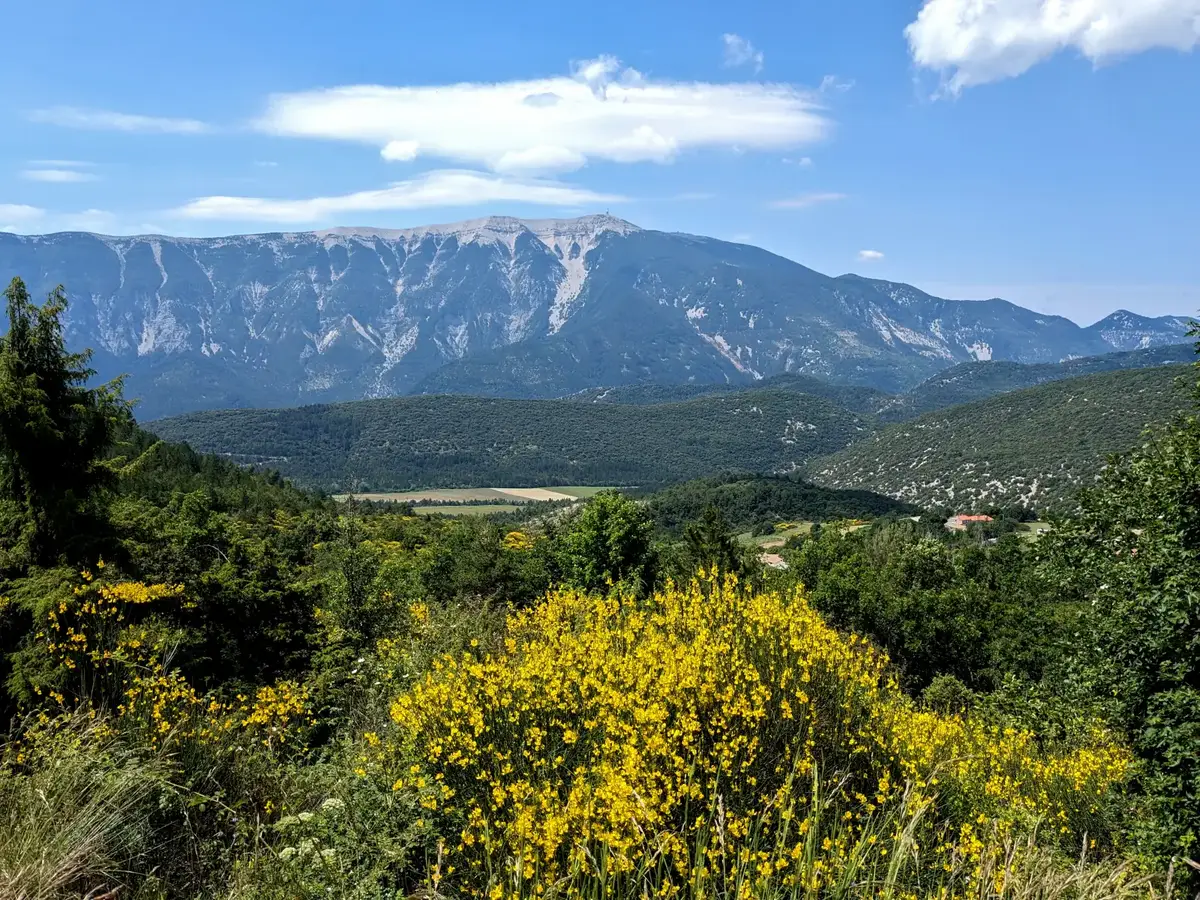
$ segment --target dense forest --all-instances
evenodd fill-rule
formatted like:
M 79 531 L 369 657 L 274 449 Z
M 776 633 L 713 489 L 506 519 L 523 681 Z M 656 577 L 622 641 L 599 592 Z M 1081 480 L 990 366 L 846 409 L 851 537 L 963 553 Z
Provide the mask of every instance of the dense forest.
M 1145 425 L 1166 422 L 1186 404 L 1186 392 L 1172 388 L 1182 367 L 1161 364 L 1181 357 L 1180 348 L 1167 347 L 1041 366 L 989 362 L 962 365 L 898 398 L 860 387 L 831 385 L 811 377 L 787 375 L 766 380 L 758 387 L 642 385 L 582 394 L 569 400 L 503 400 L 456 396 L 413 397 L 278 410 L 231 410 L 201 413 L 150 423 L 159 435 L 260 468 L 277 469 L 300 484 L 336 493 L 462 486 L 591 484 L 658 487 L 723 471 L 788 473 L 802 470 L 831 487 L 869 489 L 914 503 L 957 503 L 966 507 L 1022 502 L 1041 507 L 1056 506 L 1099 473 L 1107 455 L 1133 445 Z M 989 397 L 889 426 L 885 422 L 975 396 Z M 1105 374 L 1071 378 L 1072 373 L 1095 370 Z
M 201 413 L 152 423 L 156 434 L 205 450 L 230 454 L 238 461 L 265 464 L 304 484 L 334 491 L 403 490 L 415 487 L 582 484 L 648 485 L 702 476 L 721 469 L 792 469 L 801 461 L 842 448 L 868 427 L 857 415 L 819 397 L 780 389 L 742 392 L 651 406 L 444 396 L 400 398 L 278 410 L 231 410 Z
M 0 740 L 0 898 L 231 898 L 693 898 L 1185 898 L 1197 891 L 1200 834 L 1200 420 L 1184 415 L 1111 465 L 1067 517 L 1035 544 L 998 531 L 948 532 L 944 510 L 915 511 L 871 495 L 822 491 L 792 479 L 715 477 L 642 502 L 614 491 L 521 523 L 409 515 L 409 509 L 330 501 L 281 480 L 159 440 L 136 427 L 118 383 L 93 386 L 86 357 L 63 349 L 61 291 L 37 306 L 17 280 L 7 289 L 9 332 L 0 341 L 0 630 L 5 734 Z M 731 535 L 735 525 L 774 515 L 822 508 L 825 525 L 780 549 L 788 569 L 767 569 Z M 836 521 L 844 514 L 878 515 L 867 528 Z

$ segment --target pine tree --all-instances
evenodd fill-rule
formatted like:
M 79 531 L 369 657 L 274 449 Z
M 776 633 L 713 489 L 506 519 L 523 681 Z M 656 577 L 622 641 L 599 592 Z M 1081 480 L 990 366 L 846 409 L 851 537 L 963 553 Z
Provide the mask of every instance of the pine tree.
M 688 552 L 693 567 L 710 569 L 715 566 L 721 574 L 745 574 L 744 554 L 733 535 L 720 509 L 714 503 L 705 507 L 701 521 L 687 524 L 684 534 Z
M 41 307 L 32 303 L 24 283 L 15 277 L 5 292 L 9 330 L 0 340 L 0 569 L 10 571 L 83 559 L 101 537 L 103 516 L 98 505 L 99 493 L 115 477 L 103 458 L 120 429 L 130 421 L 130 406 L 122 399 L 120 380 L 95 388 L 87 386 L 95 373 L 89 366 L 91 352 L 73 353 L 66 350 L 61 319 L 68 305 L 63 287 L 56 288 Z

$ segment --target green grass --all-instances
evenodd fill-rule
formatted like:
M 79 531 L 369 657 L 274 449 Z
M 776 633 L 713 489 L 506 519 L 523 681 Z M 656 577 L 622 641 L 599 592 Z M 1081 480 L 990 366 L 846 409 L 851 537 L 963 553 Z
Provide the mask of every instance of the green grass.
M 604 490 L 613 489 L 608 486 L 560 486 L 547 488 L 556 492 L 570 495 L 582 499 L 587 499 Z
M 774 549 L 783 546 L 790 538 L 809 533 L 812 528 L 813 522 L 800 522 L 789 528 L 776 531 L 770 534 L 756 535 L 746 532 L 738 535 L 737 540 L 744 545 L 754 545 L 766 549 Z
M 436 514 L 449 516 L 486 515 L 501 513 L 513 512 L 523 508 L 521 505 L 496 503 L 491 504 L 435 505 L 414 507 L 414 512 L 420 515 L 432 515 Z
M 1049 523 L 1042 521 L 1029 522 L 1021 525 L 1017 533 L 1022 538 L 1031 541 L 1035 541 L 1051 529 Z

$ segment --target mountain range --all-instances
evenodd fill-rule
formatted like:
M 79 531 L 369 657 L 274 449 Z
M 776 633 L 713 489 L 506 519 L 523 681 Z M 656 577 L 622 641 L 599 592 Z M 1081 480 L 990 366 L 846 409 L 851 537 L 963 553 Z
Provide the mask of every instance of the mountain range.
M 939 299 L 908 285 L 847 275 L 832 278 L 755 247 L 684 234 L 646 230 L 608 215 L 559 220 L 523 220 L 501 217 L 399 230 L 360 228 L 208 238 L 63 233 L 31 236 L 0 234 L 0 278 L 23 277 L 35 296 L 63 283 L 71 300 L 65 323 L 69 343 L 93 348 L 100 375 L 128 374 L 127 394 L 139 398 L 142 420 L 207 408 L 280 406 L 426 393 L 461 393 L 519 398 L 559 397 L 588 389 L 645 383 L 746 385 L 787 372 L 891 391 L 906 389 L 958 363 L 981 359 L 1044 363 L 1184 341 L 1187 320 L 1177 317 L 1147 318 L 1120 310 L 1088 328 L 997 299 L 974 302 Z

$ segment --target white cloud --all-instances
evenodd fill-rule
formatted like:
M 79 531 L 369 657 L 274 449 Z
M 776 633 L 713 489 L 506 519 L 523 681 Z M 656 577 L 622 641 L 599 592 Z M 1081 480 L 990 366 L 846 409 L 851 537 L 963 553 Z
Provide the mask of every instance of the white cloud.
M 793 164 L 803 168 L 811 167 L 813 163 L 812 157 L 806 157 L 792 158 L 785 157 L 781 161 L 786 164 Z
M 48 233 L 64 231 L 91 231 L 109 233 L 119 230 L 116 217 L 110 211 L 91 209 L 74 212 L 54 212 L 32 206 L 16 204 L 0 204 L 0 231 L 27 233 Z
M 745 65 L 752 65 L 755 72 L 761 71 L 764 63 L 764 54 L 755 48 L 749 40 L 736 34 L 726 33 L 722 35 L 723 51 L 723 62 L 726 67 L 739 67 Z
M 550 146 L 539 146 L 522 150 L 508 151 L 496 162 L 494 168 L 500 172 L 531 172 L 570 171 L 578 169 L 586 164 L 586 157 L 581 153 L 564 147 Z
M 833 74 L 829 74 L 824 76 L 818 89 L 822 93 L 843 93 L 853 88 L 855 84 L 854 79 L 844 80 Z
M 597 193 L 586 189 L 552 181 L 515 179 L 486 173 L 457 170 L 438 170 L 381 189 L 336 196 L 286 200 L 253 197 L 215 196 L 198 198 L 173 211 L 177 215 L 192 219 L 267 221 L 285 223 L 333 223 L 346 214 L 439 207 L 479 205 L 507 202 L 566 207 L 621 201 L 622 197 Z
M 40 208 L 22 204 L 12 204 L 0 203 L 0 231 L 7 232 L 17 232 L 25 230 L 30 224 L 42 218 L 46 211 Z
M 76 183 L 96 180 L 97 176 L 91 172 L 68 168 L 27 168 L 20 173 L 25 180 L 54 183 Z
M 833 192 L 814 192 L 795 197 L 773 201 L 769 206 L 779 209 L 802 209 L 826 203 L 838 201 L 846 198 L 846 194 Z
M 573 64 L 572 75 L 522 81 L 407 87 L 356 85 L 273 96 L 255 127 L 274 135 L 354 141 L 379 147 L 385 159 L 408 161 L 421 155 L 501 171 L 566 171 L 596 159 L 624 163 L 672 161 L 679 153 L 700 148 L 789 149 L 821 140 L 831 128 L 818 93 L 783 84 L 675 82 L 648 79 L 609 56 Z
M 88 209 L 79 212 L 67 213 L 56 217 L 55 230 L 111 233 L 116 230 L 116 217 L 109 211 L 97 209 Z
M 884 259 L 884 253 L 876 250 L 865 249 L 858 252 L 858 259 L 861 261 L 876 261 Z
M 41 168 L 45 167 L 52 168 L 90 168 L 95 164 L 87 161 L 56 159 L 49 159 L 47 160 L 32 160 L 27 164 L 31 167 Z
M 1095 63 L 1159 47 L 1187 51 L 1200 44 L 1200 0 L 975 0 L 926 0 L 915 21 L 905 29 L 912 57 L 917 66 L 942 72 L 946 92 L 957 93 L 964 88 L 1017 76 L 1061 50 L 1073 48 Z
M 199 120 L 184 118 L 167 118 L 64 106 L 35 110 L 30 115 L 31 120 L 66 127 L 91 130 L 106 130 L 148 133 L 197 134 L 209 131 L 209 126 Z

